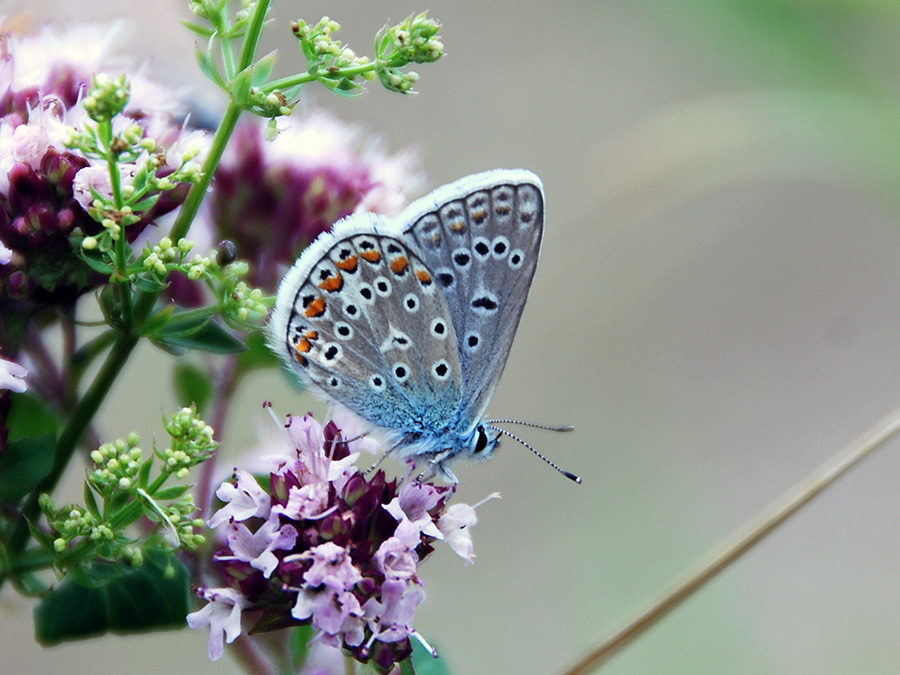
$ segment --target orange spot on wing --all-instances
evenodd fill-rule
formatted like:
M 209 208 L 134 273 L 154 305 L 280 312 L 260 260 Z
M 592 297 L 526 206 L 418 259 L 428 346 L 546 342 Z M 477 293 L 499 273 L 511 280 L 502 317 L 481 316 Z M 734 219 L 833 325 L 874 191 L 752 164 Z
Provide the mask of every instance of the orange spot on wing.
M 360 254 L 362 258 L 371 263 L 378 263 L 381 259 L 381 253 L 376 250 L 368 250 L 364 251 Z
M 351 273 L 357 269 L 358 259 L 356 255 L 352 255 L 346 259 L 335 263 L 337 267 L 341 270 Z
M 296 351 L 299 353 L 309 353 L 311 349 L 311 344 L 310 340 L 305 337 L 302 337 L 296 346 Z
M 424 269 L 418 269 L 416 272 L 417 277 L 422 284 L 429 284 L 432 282 L 432 278 L 428 271 Z
M 403 274 L 408 267 L 409 266 L 409 262 L 407 258 L 403 256 L 400 256 L 391 261 L 390 267 L 393 272 L 398 275 Z
M 296 360 L 301 366 L 305 367 L 308 363 L 306 357 L 298 351 L 295 351 L 295 356 Z M 298 348 L 299 351 L 299 345 Z
M 319 287 L 326 291 L 331 292 L 339 291 L 343 285 L 342 275 L 339 273 L 334 276 L 329 277 L 319 284 Z
M 306 308 L 305 316 L 312 318 L 321 316 L 325 312 L 326 306 L 324 298 L 320 296 L 313 300 Z
M 449 224 L 449 229 L 455 232 L 461 232 L 465 227 L 465 222 L 461 219 L 453 222 Z

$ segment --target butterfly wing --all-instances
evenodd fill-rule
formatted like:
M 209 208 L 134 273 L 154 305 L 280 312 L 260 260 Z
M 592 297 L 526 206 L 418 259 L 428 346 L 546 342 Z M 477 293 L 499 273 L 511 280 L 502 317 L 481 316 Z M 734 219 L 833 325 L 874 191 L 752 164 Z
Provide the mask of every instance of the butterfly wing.
M 461 392 L 461 375 L 450 307 L 427 265 L 408 245 L 388 234 L 390 222 L 369 214 L 362 214 L 340 221 L 333 232 L 324 234 L 306 249 L 280 286 L 269 330 L 270 345 L 310 387 L 377 425 L 407 434 L 445 428 L 455 417 Z
M 458 422 L 469 430 L 479 422 L 495 390 L 505 365 L 537 266 L 544 219 L 543 185 L 537 175 L 525 170 L 495 170 L 468 177 L 442 188 L 412 204 L 399 219 L 407 223 L 404 240 L 410 243 L 433 274 L 445 297 L 457 336 L 462 388 Z

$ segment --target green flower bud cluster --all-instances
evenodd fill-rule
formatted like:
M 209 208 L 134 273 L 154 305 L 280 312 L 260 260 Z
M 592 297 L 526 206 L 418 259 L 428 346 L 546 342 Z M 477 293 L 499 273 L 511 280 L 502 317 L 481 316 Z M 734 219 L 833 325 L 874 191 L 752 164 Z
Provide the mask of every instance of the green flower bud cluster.
M 175 245 L 169 237 L 163 237 L 158 244 L 152 245 L 148 244 L 145 250 L 143 263 L 147 269 L 161 276 L 166 275 L 170 270 L 178 268 L 182 260 L 192 249 L 194 244 L 186 239 L 181 239 Z
M 126 80 L 124 74 L 115 80 L 103 72 L 94 76 L 92 87 L 82 103 L 85 110 L 92 119 L 97 122 L 108 122 L 124 110 L 130 98 L 130 85 Z
M 301 49 L 308 63 L 307 72 L 327 87 L 334 90 L 349 92 L 362 88 L 355 81 L 358 76 L 369 80 L 374 79 L 371 63 L 368 57 L 358 55 L 350 48 L 333 36 L 341 28 L 337 22 L 326 16 L 313 26 L 302 20 L 295 21 L 291 25 L 292 31 L 300 42 Z
M 165 509 L 166 517 L 173 526 L 182 548 L 186 550 L 196 550 L 206 541 L 206 537 L 197 531 L 206 527 L 202 518 L 190 518 L 189 516 L 198 510 L 192 496 L 188 494 Z
M 442 57 L 444 53 L 444 46 L 439 37 L 440 23 L 427 17 L 426 12 L 418 15 L 411 16 L 396 26 L 383 28 L 376 37 L 375 45 L 376 53 L 376 65 L 375 70 L 381 82 L 387 89 L 401 93 L 411 93 L 412 87 L 418 80 L 418 74 L 413 71 L 407 72 L 401 69 L 411 63 L 431 63 Z
M 190 468 L 209 458 L 219 445 L 213 438 L 214 430 L 197 415 L 196 406 L 183 408 L 174 414 L 166 424 L 166 429 L 172 439 L 172 447 L 156 453 L 163 462 L 163 473 L 172 474 L 177 478 L 182 479 L 187 476 Z
M 118 439 L 113 443 L 106 443 L 90 453 L 90 457 L 97 467 L 88 476 L 89 482 L 95 487 L 100 494 L 108 495 L 117 490 L 130 490 L 134 484 L 142 463 L 142 449 L 138 447 L 139 439 L 138 435 L 132 432 L 126 440 Z

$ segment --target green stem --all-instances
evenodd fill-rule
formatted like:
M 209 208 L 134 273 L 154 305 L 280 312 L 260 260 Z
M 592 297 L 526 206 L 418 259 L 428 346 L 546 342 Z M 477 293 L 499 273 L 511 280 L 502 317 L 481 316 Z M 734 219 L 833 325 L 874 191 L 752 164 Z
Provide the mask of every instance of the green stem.
M 657 600 L 622 626 L 576 664 L 565 671 L 563 675 L 583 675 L 594 671 L 625 646 L 631 643 L 756 545 L 825 489 L 834 483 L 850 469 L 890 439 L 900 431 L 900 407 L 898 407 L 822 464 L 774 501 L 700 560 L 692 572 L 676 583 Z
M 308 73 L 301 73 L 268 82 L 259 89 L 265 93 L 270 93 L 274 91 L 286 89 L 311 82 L 316 81 L 317 77 Z M 352 78 L 375 70 L 376 63 L 369 63 L 364 65 L 334 70 L 329 79 L 348 78 Z
M 20 558 L 27 544 L 29 532 L 28 521 L 34 519 L 39 511 L 38 499 L 40 494 L 52 491 L 59 481 L 85 431 L 92 421 L 139 339 L 134 333 L 128 332 L 119 335 L 103 365 L 58 439 L 51 472 L 30 495 L 8 541 L 7 552 L 13 564 Z M 198 212 L 227 143 L 236 125 L 241 109 L 232 101 L 226 110 L 204 165 L 202 179 L 193 185 L 172 227 L 171 238 L 175 243 L 184 237 Z M 259 41 L 264 20 L 271 0 L 259 0 L 245 38 L 240 58 L 240 70 L 251 64 Z M 133 314 L 137 321 L 126 324 L 130 327 L 140 324 L 149 314 L 159 296 L 159 292 L 138 294 Z M 9 572 L 0 575 L 0 587 L 4 583 Z M 111 177 L 117 176 L 115 171 L 111 171 Z
M 138 341 L 138 337 L 128 334 L 121 334 L 112 348 L 99 372 L 77 407 L 58 439 L 55 452 L 53 467 L 50 473 L 34 490 L 27 501 L 9 539 L 8 550 L 14 565 L 23 551 L 28 540 L 29 531 L 27 522 L 34 519 L 39 511 L 38 499 L 40 494 L 52 491 L 58 483 L 72 456 L 83 434 L 91 423 L 99 408 Z M 1 585 L 6 578 L 0 578 Z

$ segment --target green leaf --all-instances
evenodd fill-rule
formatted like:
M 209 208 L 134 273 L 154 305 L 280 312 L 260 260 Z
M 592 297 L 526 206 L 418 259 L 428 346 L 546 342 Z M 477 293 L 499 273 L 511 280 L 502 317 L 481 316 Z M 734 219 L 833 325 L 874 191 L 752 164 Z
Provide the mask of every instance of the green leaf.
M 418 640 L 411 640 L 413 648 L 413 653 L 411 659 L 414 664 L 417 675 L 451 675 L 451 671 L 447 660 L 442 656 L 438 658 L 433 657 L 421 644 Z
M 246 68 L 236 75 L 231 84 L 231 95 L 234 101 L 239 105 L 247 108 L 250 104 L 250 93 L 252 78 L 252 66 Z
M 168 335 L 164 331 L 152 338 L 155 344 L 174 354 L 181 354 L 189 350 L 197 350 L 220 354 L 243 352 L 247 348 L 243 342 L 214 321 L 209 321 L 200 329 L 185 335 Z
M 288 647 L 290 654 L 291 662 L 294 666 L 294 670 L 298 670 L 305 665 L 309 654 L 310 643 L 314 635 L 314 631 L 311 624 L 306 624 L 291 629 L 288 639 Z
M 160 292 L 165 286 L 165 284 L 151 276 L 138 275 L 132 278 L 132 282 L 136 288 L 143 292 L 150 293 Z
M 46 433 L 56 433 L 61 427 L 60 421 L 54 412 L 42 401 L 29 393 L 12 393 L 10 410 L 6 422 L 6 426 L 9 432 L 9 440 L 36 436 Z
M 149 476 L 153 462 L 154 457 L 151 455 L 141 466 L 138 476 L 138 484 L 140 488 L 145 489 L 149 486 Z
M 272 70 L 275 62 L 276 51 L 273 51 L 259 59 L 252 68 L 252 73 L 251 82 L 252 86 L 260 87 L 267 81 Z
M 88 588 L 77 583 L 69 576 L 34 609 L 36 640 L 46 646 L 110 632 L 120 634 L 148 631 L 154 629 L 183 627 L 188 610 L 189 576 L 185 567 L 171 554 L 152 553 L 147 555 L 143 566 L 134 570 L 128 570 L 115 566 L 106 565 L 112 572 L 107 582 L 94 588 Z
M 40 435 L 8 441 L 0 457 L 0 503 L 15 503 L 35 489 L 40 482 L 51 473 L 55 456 L 56 436 L 53 432 Z
M 180 497 L 190 489 L 191 485 L 172 485 L 158 490 L 153 494 L 153 498 L 158 501 L 169 500 L 174 500 Z
M 213 384 L 208 372 L 193 364 L 179 361 L 176 366 L 173 374 L 174 386 L 179 405 L 189 405 L 193 403 L 197 406 L 197 410 L 202 413 L 213 394 Z M 248 352 L 243 352 L 242 357 Z
M 99 273 L 106 275 L 111 275 L 115 268 L 107 262 L 89 254 L 82 254 L 81 258 L 88 267 Z
M 207 38 L 212 37 L 215 33 L 214 29 L 185 20 L 180 21 L 187 29 L 201 37 Z
M 256 369 L 277 368 L 280 362 L 277 357 L 268 346 L 262 331 L 255 331 L 247 335 L 244 339 L 247 349 L 238 356 L 238 365 L 241 371 L 245 372 Z
M 89 513 L 95 517 L 98 521 L 102 521 L 101 513 L 95 497 L 94 492 L 91 488 L 90 483 L 86 481 L 84 485 L 83 494 L 85 506 Z
M 161 195 L 162 194 L 156 193 L 132 204 L 131 206 L 135 212 L 143 212 L 152 208 L 158 201 Z
M 199 47 L 199 45 L 195 45 L 195 58 L 202 73 L 208 78 L 218 85 L 222 89 L 227 90 L 227 86 L 219 73 L 217 68 L 212 58 Z

